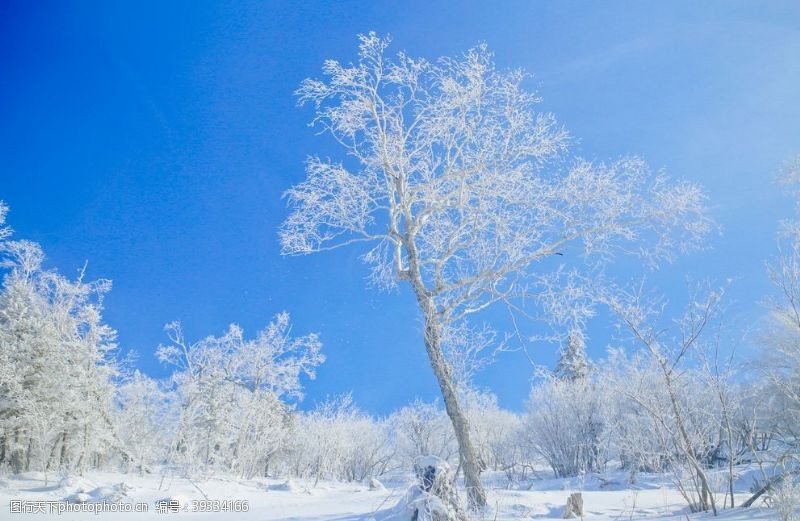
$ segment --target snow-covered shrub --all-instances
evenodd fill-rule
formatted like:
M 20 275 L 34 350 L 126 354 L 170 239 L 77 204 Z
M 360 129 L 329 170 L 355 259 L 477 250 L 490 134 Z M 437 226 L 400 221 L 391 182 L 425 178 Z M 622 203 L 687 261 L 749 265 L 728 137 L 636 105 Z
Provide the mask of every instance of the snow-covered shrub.
M 298 337 L 291 337 L 288 313 L 281 313 L 252 340 L 245 340 L 242 329 L 234 325 L 221 337 L 210 336 L 194 344 L 186 343 L 179 323 L 168 324 L 167 330 L 172 342 L 167 346 L 160 346 L 157 352 L 159 359 L 178 367 L 171 380 L 181 402 L 179 420 L 169 460 L 177 463 L 188 473 L 224 471 L 248 478 L 267 473 L 272 458 L 288 441 L 292 426 L 291 405 L 284 400 L 302 398 L 301 375 L 314 378 L 316 367 L 324 361 L 319 340 L 315 334 Z
M 617 460 L 622 468 L 634 472 L 661 472 L 667 470 L 674 457 L 674 451 L 669 447 L 668 440 L 669 436 L 664 427 L 645 406 L 628 396 L 624 391 L 634 392 L 638 395 L 645 395 L 662 409 L 666 406 L 666 397 L 659 387 L 658 375 L 652 369 L 640 364 L 641 359 L 636 357 L 631 360 L 621 349 L 611 349 L 607 360 L 598 365 L 597 375 L 599 384 L 603 387 L 607 406 L 605 444 L 612 457 Z
M 529 450 L 543 458 L 552 469 L 557 477 L 573 476 L 586 472 L 598 472 L 603 470 L 607 461 L 605 449 L 601 442 L 605 427 L 605 404 L 600 393 L 600 387 L 589 379 L 562 380 L 553 377 L 549 377 L 533 387 L 527 406 L 527 412 L 523 419 L 525 438 L 524 443 Z
M 768 329 L 762 336 L 762 350 L 761 369 L 766 377 L 769 409 L 772 413 L 769 421 L 771 429 L 792 453 L 800 450 L 800 392 L 800 318 L 800 228 L 800 222 L 788 224 L 787 234 L 783 255 L 770 265 L 769 274 L 780 296 L 770 303 Z
M 501 470 L 511 474 L 515 473 L 520 462 L 519 439 L 521 421 L 518 415 L 500 408 L 495 395 L 484 392 L 467 391 L 463 400 L 470 423 L 472 441 L 483 470 Z
M 389 437 L 386 423 L 372 418 L 361 411 L 354 405 L 350 394 L 323 402 L 312 411 L 297 416 L 298 426 L 289 445 L 280 458 L 283 471 L 300 477 L 352 481 L 361 481 L 381 474 L 387 469 L 393 455 L 389 441 Z
M 620 350 L 612 349 L 606 362 L 598 367 L 598 375 L 607 395 L 608 413 L 608 432 L 606 437 L 608 449 L 624 468 L 634 471 L 660 472 L 672 469 L 684 463 L 685 451 L 690 451 L 701 464 L 709 466 L 720 443 L 720 430 L 719 407 L 707 382 L 697 370 L 686 370 L 676 377 L 673 388 L 677 407 L 681 412 L 681 417 L 677 419 L 669 395 L 662 382 L 663 377 L 654 361 L 643 353 L 628 356 Z M 688 445 L 684 446 L 682 440 L 675 439 L 675 432 L 682 428 L 685 432 Z
M 458 450 L 452 424 L 443 409 L 436 403 L 425 403 L 417 398 L 413 403 L 392 414 L 388 419 L 391 429 L 398 468 L 410 469 L 419 457 L 430 455 L 435 455 L 447 461 L 453 461 L 457 458 Z
M 177 422 L 177 405 L 174 400 L 174 395 L 165 391 L 158 382 L 136 371 L 117 387 L 117 405 L 114 416 L 117 435 L 122 445 L 123 459 L 128 469 L 141 473 L 149 470 L 167 460 L 170 442 L 174 439 Z
M 418 485 L 413 485 L 406 492 L 394 508 L 389 511 L 388 515 L 380 517 L 381 521 L 455 521 L 458 519 L 451 509 L 441 499 L 434 495 L 426 492 Z
M 694 289 L 682 313 L 665 324 L 663 302 L 644 295 L 641 287 L 630 291 L 617 289 L 610 292 L 602 298 L 618 318 L 621 327 L 630 334 L 630 341 L 637 347 L 632 357 L 626 359 L 622 353 L 617 353 L 617 368 L 620 375 L 614 388 L 650 416 L 656 425 L 654 433 L 676 478 L 674 482 L 692 511 L 716 511 L 715 489 L 707 469 L 718 455 L 724 428 L 724 418 L 730 418 L 730 400 L 720 400 L 718 392 L 726 392 L 719 379 L 709 377 L 710 370 L 708 353 L 715 340 L 707 338 L 712 323 L 717 319 L 724 290 L 701 286 Z
M 771 506 L 776 512 L 780 521 L 797 521 L 800 517 L 800 484 L 795 483 L 792 479 L 785 479 L 771 492 L 770 501 Z

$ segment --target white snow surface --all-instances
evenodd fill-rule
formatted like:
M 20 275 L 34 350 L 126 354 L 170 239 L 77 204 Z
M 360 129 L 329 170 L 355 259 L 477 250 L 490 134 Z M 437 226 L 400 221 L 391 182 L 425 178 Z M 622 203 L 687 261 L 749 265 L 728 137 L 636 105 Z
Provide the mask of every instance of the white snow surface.
M 277 479 L 240 480 L 217 478 L 192 480 L 155 474 L 142 476 L 110 472 L 92 471 L 83 476 L 50 476 L 46 486 L 42 474 L 36 473 L 0 477 L 0 519 L 124 520 L 181 519 L 255 521 L 403 521 L 403 509 L 398 507 L 414 479 L 412 473 L 381 477 L 385 489 L 371 488 L 368 480 L 363 484 Z M 609 473 L 602 476 L 586 476 L 582 478 L 531 480 L 513 489 L 501 473 L 485 473 L 484 478 L 488 489 L 489 509 L 473 516 L 475 520 L 498 521 L 537 519 L 561 519 L 567 497 L 572 492 L 583 492 L 585 519 L 621 521 L 639 519 L 670 519 L 676 521 L 690 519 L 737 521 L 746 519 L 769 520 L 777 519 L 775 512 L 763 506 L 722 510 L 716 519 L 710 514 L 689 514 L 678 492 L 661 476 L 639 475 L 635 484 L 627 484 L 625 473 Z M 12 500 L 43 501 L 147 503 L 148 512 L 118 512 L 97 514 L 90 512 L 9 514 Z M 247 501 L 248 512 L 200 512 L 156 513 L 156 501 L 173 499 L 191 507 L 193 500 Z M 749 497 L 747 478 L 739 480 L 737 504 Z

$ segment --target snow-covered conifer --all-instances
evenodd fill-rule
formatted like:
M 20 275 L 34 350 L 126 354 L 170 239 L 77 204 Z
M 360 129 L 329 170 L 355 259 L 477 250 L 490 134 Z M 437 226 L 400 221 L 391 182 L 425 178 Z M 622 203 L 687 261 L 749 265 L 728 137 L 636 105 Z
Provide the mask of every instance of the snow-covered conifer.
M 555 368 L 554 373 L 557 378 L 568 380 L 579 380 L 585 378 L 589 371 L 589 363 L 587 359 L 585 339 L 583 331 L 579 328 L 575 327 L 569 331 L 565 344 L 561 347 L 557 364 Z

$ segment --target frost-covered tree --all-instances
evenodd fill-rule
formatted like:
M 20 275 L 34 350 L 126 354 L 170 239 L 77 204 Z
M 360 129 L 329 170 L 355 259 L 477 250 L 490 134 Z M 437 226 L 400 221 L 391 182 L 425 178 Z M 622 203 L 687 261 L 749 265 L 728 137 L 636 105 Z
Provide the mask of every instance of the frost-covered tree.
M 584 379 L 587 375 L 589 371 L 589 364 L 587 359 L 584 332 L 580 329 L 574 326 L 569 332 L 565 343 L 561 348 L 559 352 L 559 357 L 555 368 L 554 373 L 557 378 L 568 380 L 577 380 Z
M 631 474 L 632 480 L 639 471 L 653 473 L 673 471 L 678 477 L 685 462 L 680 446 L 676 445 L 677 421 L 658 363 L 645 351 L 636 351 L 629 355 L 619 348 L 609 349 L 609 356 L 598 368 L 597 376 L 604 393 L 606 412 L 606 432 L 604 436 L 606 449 Z M 696 425 L 689 425 L 687 429 L 689 442 L 702 465 L 706 465 L 706 457 L 715 445 L 718 433 L 718 426 L 715 420 L 712 398 L 706 387 L 702 386 L 703 380 L 698 372 L 686 370 L 681 373 L 680 383 L 673 391 L 681 411 L 692 411 L 692 414 L 683 414 L 684 423 L 693 418 L 702 420 Z M 704 414 L 697 415 L 698 410 Z
M 7 226 L 5 224 L 6 217 L 8 212 L 8 208 L 2 200 L 0 200 L 0 241 L 6 239 L 11 233 L 11 229 Z
M 232 324 L 227 333 L 219 337 L 210 336 L 196 343 L 186 342 L 179 322 L 171 323 L 166 328 L 172 344 L 159 347 L 157 353 L 160 360 L 178 367 L 172 379 L 181 402 L 180 415 L 172 456 L 180 461 L 188 473 L 218 469 L 248 477 L 266 473 L 271 459 L 286 443 L 291 428 L 290 407 L 285 400 L 302 398 L 301 375 L 314 379 L 316 367 L 324 361 L 319 340 L 316 334 L 294 337 L 290 335 L 289 314 L 281 313 L 252 340 L 245 339 L 243 329 Z
M 471 433 L 480 464 L 482 469 L 500 470 L 513 473 L 513 468 L 517 462 L 513 460 L 517 455 L 513 448 L 519 433 L 520 423 L 518 415 L 501 409 L 498 404 L 497 398 L 494 394 L 482 391 L 469 390 L 463 393 L 463 401 L 466 413 L 470 421 Z
M 573 379 L 563 379 L 547 376 L 532 388 L 527 406 L 527 414 L 523 417 L 524 436 L 521 442 L 532 454 L 528 454 L 528 459 L 532 459 L 533 455 L 540 455 L 552 469 L 556 477 L 575 476 L 582 473 L 603 471 L 607 462 L 606 447 L 602 444 L 605 425 L 606 402 L 599 386 L 589 378 Z
M 782 222 L 778 239 L 779 255 L 767 265 L 769 278 L 777 291 L 777 296 L 768 301 L 769 317 L 768 329 L 762 339 L 765 346 L 764 353 L 764 367 L 774 395 L 781 402 L 778 408 L 781 412 L 775 419 L 774 426 L 785 440 L 800 439 L 800 220 L 790 219 Z M 800 190 L 796 189 L 800 181 L 800 155 L 791 161 L 787 162 L 782 173 L 782 180 L 800 196 Z M 798 196 L 798 206 L 800 209 L 800 198 Z
M 611 456 L 619 462 L 621 468 L 630 472 L 630 478 L 632 482 L 638 472 L 662 472 L 668 470 L 673 457 L 674 451 L 668 441 L 668 436 L 650 411 L 654 404 L 658 404 L 657 410 L 662 410 L 665 403 L 657 372 L 647 356 L 642 353 L 635 353 L 630 357 L 620 348 L 610 348 L 608 358 L 598 365 L 597 378 L 605 399 L 605 419 L 604 446 Z M 650 408 L 641 406 L 636 399 L 631 399 L 628 394 L 648 397 Z
M 778 237 L 778 255 L 767 264 L 767 271 L 776 293 L 766 302 L 769 312 L 766 330 L 761 337 L 762 351 L 760 366 L 767 383 L 765 391 L 769 414 L 766 420 L 769 431 L 780 440 L 786 449 L 779 459 L 786 465 L 787 473 L 799 474 L 800 434 L 800 218 L 800 155 L 786 162 L 781 173 L 781 179 L 795 196 L 798 205 L 795 217 L 781 222 Z M 756 494 L 748 503 L 769 490 L 775 483 L 768 481 L 763 489 Z M 774 479 L 784 479 L 782 474 Z
M 117 372 L 113 356 L 116 332 L 102 322 L 102 297 L 110 288 L 110 281 L 84 282 L 83 273 L 74 281 L 42 267 L 44 255 L 37 244 L 25 240 L 2 243 L 3 266 L 7 269 L 0 295 L 0 463 L 10 466 L 13 473 L 36 467 L 45 472 L 52 469 L 81 471 L 98 465 L 112 450 L 120 448 L 114 433 L 112 416 L 114 388 L 111 382 Z
M 536 111 L 540 96 L 524 88 L 525 74 L 520 70 L 498 71 L 486 46 L 478 46 L 461 56 L 430 61 L 412 58 L 401 52 L 393 58 L 386 52 L 389 41 L 372 34 L 361 36 L 358 61 L 350 66 L 330 59 L 323 67 L 326 80 L 306 79 L 297 92 L 301 103 L 316 107 L 315 124 L 332 136 L 345 152 L 342 162 L 315 157 L 308 158 L 305 180 L 285 192 L 291 212 L 279 231 L 283 254 L 307 254 L 364 242 L 364 260 L 372 266 L 372 280 L 383 286 L 406 284 L 413 292 L 423 320 L 424 345 L 455 431 L 470 502 L 477 507 L 486 503 L 469 427 L 441 341 L 447 330 L 494 304 L 503 302 L 513 310 L 547 301 L 546 312 L 555 312 L 564 281 L 574 280 L 564 263 L 602 262 L 617 252 L 635 252 L 652 261 L 696 245 L 709 227 L 700 188 L 689 183 L 672 183 L 663 175 L 653 175 L 642 159 L 628 158 L 606 164 L 567 158 L 568 135 L 551 114 Z
M 132 375 L 120 384 L 117 389 L 117 405 L 115 413 L 115 423 L 118 437 L 124 448 L 124 458 L 126 467 L 139 473 L 149 472 L 167 459 L 170 442 L 175 436 L 174 430 L 177 425 L 177 412 L 174 393 L 167 392 L 159 382 L 135 370 Z
M 746 409 L 745 405 L 748 395 L 740 381 L 743 373 L 735 365 L 734 349 L 727 354 L 722 351 L 722 340 L 718 334 L 716 340 L 708 343 L 706 349 L 702 349 L 699 354 L 700 362 L 698 371 L 700 376 L 704 381 L 704 387 L 709 391 L 717 412 L 712 418 L 716 419 L 719 427 L 719 440 L 709 458 L 709 464 L 727 463 L 727 492 L 721 504 L 724 509 L 729 501 L 731 509 L 735 507 L 735 465 L 743 460 L 746 454 L 748 461 L 757 456 L 756 451 L 750 449 L 750 440 L 751 432 L 740 430 L 743 423 L 749 427 L 753 418 L 752 412 Z M 748 385 L 751 397 L 757 386 Z
M 656 425 L 655 434 L 659 435 L 665 458 L 674 450 L 674 462 L 682 464 L 688 479 L 675 481 L 693 511 L 716 511 L 715 493 L 707 469 L 709 459 L 719 441 L 720 421 L 716 419 L 709 421 L 718 411 L 709 407 L 716 402 L 712 389 L 696 387 L 708 381 L 691 368 L 691 358 L 697 355 L 711 322 L 718 317 L 723 290 L 710 290 L 698 291 L 692 295 L 684 313 L 669 324 L 664 324 L 663 305 L 643 295 L 641 289 L 633 292 L 623 291 L 609 292 L 604 299 L 644 355 L 637 364 L 630 365 L 631 373 L 619 382 L 621 392 L 652 417 Z
M 331 479 L 349 481 L 360 481 L 381 475 L 389 466 L 395 453 L 390 441 L 387 422 L 372 418 L 356 407 L 349 394 L 326 400 L 307 413 L 297 415 L 298 427 L 281 462 L 287 473 L 316 480 Z
M 415 461 L 420 457 L 432 455 L 445 460 L 451 460 L 458 452 L 452 425 L 440 405 L 436 403 L 426 403 L 417 398 L 415 401 L 392 414 L 388 420 L 392 428 L 397 459 L 407 469 L 413 467 Z

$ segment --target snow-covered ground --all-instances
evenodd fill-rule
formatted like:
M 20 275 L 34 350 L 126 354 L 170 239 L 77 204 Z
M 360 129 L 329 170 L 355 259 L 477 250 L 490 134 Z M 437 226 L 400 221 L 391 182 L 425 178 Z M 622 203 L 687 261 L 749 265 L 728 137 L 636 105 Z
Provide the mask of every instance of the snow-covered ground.
M 141 476 L 108 472 L 92 472 L 82 477 L 50 477 L 47 486 L 40 473 L 0 477 L 0 519 L 43 519 L 49 517 L 72 520 L 93 519 L 149 520 L 175 516 L 185 519 L 227 519 L 239 521 L 257 520 L 330 521 L 368 521 L 374 518 L 389 521 L 392 508 L 401 498 L 412 480 L 412 475 L 401 475 L 384 481 L 385 489 L 356 484 L 258 479 L 243 481 L 217 478 L 197 481 L 153 475 Z M 482 517 L 487 520 L 561 519 L 567 497 L 571 492 L 582 491 L 586 519 L 625 520 L 647 518 L 669 518 L 685 520 L 687 512 L 679 493 L 659 476 L 639 476 L 635 485 L 625 483 L 625 474 L 607 474 L 602 479 L 592 476 L 581 479 L 545 479 L 527 482 L 521 489 L 507 488 L 503 476 L 489 474 L 487 478 L 491 508 Z M 30 503 L 35 502 L 73 502 L 81 500 L 94 504 L 101 501 L 146 504 L 147 512 L 107 513 L 51 511 L 51 503 Z M 763 507 L 722 511 L 719 519 L 730 521 L 749 519 L 778 519 L 773 511 Z M 156 503 L 164 499 L 178 500 L 187 509 L 230 507 L 228 512 L 200 512 L 158 513 Z M 42 507 L 47 513 L 11 513 L 12 501 L 16 508 Z M 744 478 L 739 481 L 741 492 L 736 499 L 740 503 L 749 496 Z M 246 501 L 248 512 L 233 512 L 237 505 L 234 501 Z M 693 519 L 711 518 L 710 514 L 689 516 Z M 28 502 L 23 506 L 16 501 Z

